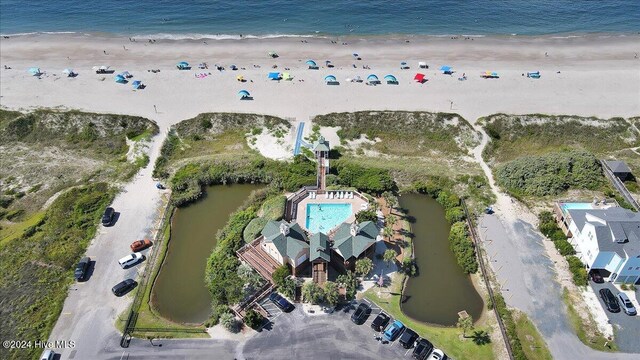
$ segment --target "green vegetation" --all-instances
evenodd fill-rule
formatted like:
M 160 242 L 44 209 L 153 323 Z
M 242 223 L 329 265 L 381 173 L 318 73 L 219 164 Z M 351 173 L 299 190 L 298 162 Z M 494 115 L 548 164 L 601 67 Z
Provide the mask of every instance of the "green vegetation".
M 361 191 L 369 193 L 380 194 L 386 191 L 393 191 L 396 187 L 395 183 L 387 170 L 376 168 L 364 167 L 351 163 L 346 163 L 338 161 L 335 162 L 334 170 L 337 171 L 338 178 L 338 183 L 347 186 L 356 188 Z
M 0 284 L 3 306 L 3 322 L 0 332 L 2 339 L 47 339 L 54 324 L 60 313 L 70 285 L 73 281 L 73 271 L 77 261 L 81 258 L 96 231 L 97 225 L 105 206 L 111 202 L 114 196 L 114 190 L 105 183 L 96 183 L 90 185 L 73 188 L 56 199 L 47 210 L 45 216 L 35 223 L 30 231 L 19 240 L 4 242 L 0 251 L 0 271 L 3 275 L 3 280 Z M 14 359 L 32 358 L 42 350 L 34 348 L 29 350 L 12 351 L 1 357 Z
M 450 247 L 454 254 L 459 265 L 465 273 L 470 274 L 476 273 L 478 269 L 478 264 L 475 255 L 475 250 L 468 233 L 466 223 L 462 222 L 452 224 L 449 236 Z
M 501 114 L 496 114 L 480 120 L 491 140 L 484 151 L 483 157 L 496 163 L 501 163 L 516 159 L 523 156 L 539 155 L 572 149 L 581 150 L 600 155 L 615 150 L 632 147 L 640 146 L 640 137 L 624 119 L 618 118 L 607 119 L 587 118 L 575 116 L 553 116 L 536 114 L 517 116 Z
M 358 260 L 357 260 L 355 264 L 355 272 L 360 276 L 367 276 L 373 269 L 373 261 L 369 258 L 363 258 Z
M 244 321 L 246 325 L 254 329 L 257 329 L 261 326 L 265 319 L 262 315 L 253 309 L 249 309 L 246 313 L 244 317 Z
M 491 344 L 487 342 L 481 343 L 470 341 L 460 340 L 460 331 L 453 327 L 431 326 L 427 324 L 413 320 L 405 315 L 400 308 L 401 294 L 401 281 L 394 279 L 390 288 L 381 291 L 377 288 L 370 289 L 365 292 L 364 297 L 374 302 L 395 319 L 402 321 L 405 325 L 431 341 L 436 347 L 442 349 L 451 357 L 457 359 L 464 359 L 487 360 L 496 358 Z M 487 325 L 485 330 L 490 331 L 491 327 Z
M 263 215 L 253 219 L 246 227 L 243 233 L 243 238 L 246 243 L 249 243 L 257 238 L 260 233 L 269 220 L 281 220 L 284 216 L 286 201 L 286 197 L 283 195 L 274 195 L 266 200 L 258 213 Z
M 334 282 L 328 281 L 324 283 L 324 293 L 326 302 L 331 306 L 336 306 L 339 302 L 339 288 L 337 284 Z
M 282 286 L 287 278 L 291 275 L 291 273 L 288 266 L 286 265 L 282 265 L 279 267 L 273 272 L 272 277 L 275 285 L 278 286 Z
M 457 327 L 463 331 L 463 337 L 467 337 L 466 336 L 467 331 L 471 331 L 473 329 L 474 325 L 473 319 L 470 315 L 465 317 L 460 317 L 456 323 L 456 327 Z
M 456 154 L 467 153 L 467 149 L 473 147 L 479 143 L 479 138 L 469 123 L 458 114 L 396 111 L 363 111 L 351 113 L 333 113 L 316 116 L 313 122 L 322 126 L 341 127 L 338 133 L 342 140 L 358 140 L 363 134 L 368 140 L 381 139 L 371 147 L 377 151 L 387 154 L 400 156 L 407 155 L 412 156 L 418 153 L 436 150 L 440 152 Z
M 537 156 L 524 156 L 501 165 L 496 168 L 496 182 L 516 197 L 527 196 L 538 196 L 557 195 L 571 188 L 596 190 L 604 184 L 604 180 L 600 163 L 593 154 L 582 151 L 568 151 L 570 152 L 553 153 Z
M 313 282 L 306 282 L 302 287 L 302 295 L 304 300 L 313 304 L 317 304 L 322 303 L 325 299 L 325 293 L 324 289 L 317 284 Z
M 360 284 L 360 282 L 355 273 L 349 270 L 348 270 L 346 274 L 342 274 L 337 277 L 336 282 L 339 286 L 345 289 L 345 299 L 348 301 L 354 299 L 358 288 Z
M 539 229 L 543 235 L 552 240 L 556 248 L 561 255 L 565 256 L 569 264 L 569 268 L 573 276 L 573 280 L 576 285 L 582 286 L 587 284 L 587 274 L 582 263 L 577 257 L 573 256 L 576 253 L 573 247 L 567 240 L 566 236 L 558 226 L 552 213 L 548 211 L 544 211 L 539 214 Z
M 597 325 L 591 315 L 588 311 L 580 313 L 576 310 L 573 304 L 574 302 L 581 301 L 574 298 L 570 295 L 568 290 L 564 287 L 563 292 L 563 300 L 567 308 L 568 317 L 571 324 L 579 339 L 586 345 L 596 350 L 610 352 L 614 352 L 618 351 L 616 343 L 612 340 L 605 337 L 598 329 Z
M 495 300 L 494 305 L 494 309 L 503 321 L 511 347 L 513 354 L 515 360 L 527 360 L 528 358 L 526 355 L 522 346 L 521 340 L 518 335 L 517 325 L 514 319 L 512 311 L 508 309 L 506 304 L 502 295 L 497 293 L 494 297 Z
M 369 210 L 361 210 L 355 214 L 355 217 L 358 222 L 363 222 L 368 221 L 377 222 L 377 216 L 376 211 L 372 209 L 367 209 Z
M 286 278 L 281 286 L 279 286 L 278 290 L 286 297 L 290 299 L 295 299 L 296 284 L 295 280 L 294 280 L 290 278 Z
M 237 317 L 231 313 L 227 312 L 228 313 L 223 313 L 220 317 L 219 321 L 222 326 L 227 330 L 230 332 L 235 333 L 239 332 L 241 327 L 241 322 L 235 318 Z
M 515 312 L 514 316 L 517 335 L 519 340 L 520 340 L 523 351 L 527 359 L 534 360 L 552 360 L 553 358 L 547 347 L 545 342 L 533 323 L 528 318 L 523 312 Z

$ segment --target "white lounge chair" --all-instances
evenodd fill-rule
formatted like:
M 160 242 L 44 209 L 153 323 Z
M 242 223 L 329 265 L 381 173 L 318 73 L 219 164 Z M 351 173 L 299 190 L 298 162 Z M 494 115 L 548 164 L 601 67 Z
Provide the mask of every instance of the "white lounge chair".
M 327 192 L 325 194 L 325 199 L 329 199 L 329 194 L 331 193 Z
M 344 192 L 340 192 L 340 199 L 343 199 L 344 197 Z

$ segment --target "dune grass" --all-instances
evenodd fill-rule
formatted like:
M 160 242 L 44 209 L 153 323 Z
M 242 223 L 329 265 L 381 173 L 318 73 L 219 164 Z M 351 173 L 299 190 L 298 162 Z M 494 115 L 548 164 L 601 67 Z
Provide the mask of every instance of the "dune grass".
M 544 340 L 534 325 L 523 312 L 515 312 L 515 322 L 517 334 L 527 359 L 536 360 L 552 360 L 553 358 Z
M 591 316 L 591 313 L 587 314 L 588 320 L 581 316 L 573 305 L 573 301 L 575 301 L 569 293 L 568 289 L 564 287 L 562 297 L 567 309 L 569 320 L 576 334 L 582 343 L 596 350 L 608 352 L 614 352 L 618 351 L 617 344 L 613 341 L 609 340 L 598 331 L 595 321 Z

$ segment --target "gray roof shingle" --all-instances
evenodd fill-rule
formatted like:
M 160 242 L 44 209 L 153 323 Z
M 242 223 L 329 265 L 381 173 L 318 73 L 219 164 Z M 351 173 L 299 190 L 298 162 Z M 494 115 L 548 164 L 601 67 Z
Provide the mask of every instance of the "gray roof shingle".
M 626 258 L 627 254 L 630 256 L 636 256 L 640 254 L 640 214 L 627 209 L 616 207 L 606 209 L 572 209 L 568 210 L 572 220 L 576 223 L 581 232 L 587 222 L 594 225 L 598 244 L 600 251 L 616 252 L 621 258 Z M 618 240 L 627 242 L 617 242 Z

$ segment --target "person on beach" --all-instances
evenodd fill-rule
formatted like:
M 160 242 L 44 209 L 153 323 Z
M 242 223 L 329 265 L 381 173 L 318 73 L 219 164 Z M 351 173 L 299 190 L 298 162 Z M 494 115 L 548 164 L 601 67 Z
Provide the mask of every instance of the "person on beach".
M 107 54 L 106 50 L 103 50 L 103 52 L 106 56 Z

